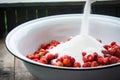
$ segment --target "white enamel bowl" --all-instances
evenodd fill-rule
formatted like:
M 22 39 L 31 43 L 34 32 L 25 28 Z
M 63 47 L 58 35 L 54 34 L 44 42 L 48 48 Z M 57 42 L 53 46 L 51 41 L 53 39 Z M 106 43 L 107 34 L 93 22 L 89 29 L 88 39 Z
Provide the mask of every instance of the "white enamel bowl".
M 23 61 L 25 65 L 30 72 L 32 74 L 41 80 L 120 80 L 120 75 L 119 77 L 120 71 L 120 63 L 110 65 L 94 68 L 79 68 L 81 69 L 70 68 L 56 67 L 54 66 L 37 63 L 33 61 L 26 58 L 26 56 L 28 53 L 32 53 L 37 50 L 40 44 L 46 42 L 56 39 L 60 41 L 65 39 L 70 36 L 74 36 L 78 34 L 79 34 L 82 15 L 83 14 L 67 14 L 63 15 L 58 15 L 41 18 L 30 21 L 22 24 L 18 26 L 9 33 L 6 38 L 6 46 L 9 51 L 15 56 Z M 91 15 L 90 18 L 90 35 L 94 37 L 95 38 L 101 39 L 103 42 L 103 43 L 108 44 L 112 41 L 116 41 L 119 45 L 120 43 L 120 18 L 113 17 L 109 16 L 101 15 Z

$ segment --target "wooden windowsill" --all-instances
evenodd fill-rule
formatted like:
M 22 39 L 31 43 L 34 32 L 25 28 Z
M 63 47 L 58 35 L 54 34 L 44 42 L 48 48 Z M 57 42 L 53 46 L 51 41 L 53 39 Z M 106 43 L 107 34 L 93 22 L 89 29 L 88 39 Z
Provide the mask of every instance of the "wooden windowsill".
M 42 2 L 82 2 L 87 0 L 0 0 L 0 4 L 9 3 L 34 3 L 39 2 L 37 3 Z M 118 0 L 96 0 L 99 1 L 108 1 L 106 2 L 113 1 L 120 1 Z
M 0 7 L 12 7 L 27 6 L 32 6 L 47 5 L 83 5 L 85 1 L 86 0 L 0 0 Z M 120 0 L 98 0 L 94 3 L 97 4 L 120 4 Z

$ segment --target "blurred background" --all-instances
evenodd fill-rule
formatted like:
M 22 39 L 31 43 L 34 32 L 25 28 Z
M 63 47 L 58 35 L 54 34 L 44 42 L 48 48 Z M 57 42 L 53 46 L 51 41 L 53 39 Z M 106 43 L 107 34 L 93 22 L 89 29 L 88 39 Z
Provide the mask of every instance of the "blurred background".
M 27 21 L 38 18 L 52 15 L 63 14 L 80 13 L 84 12 L 83 11 L 83 7 L 84 7 L 85 0 L 0 0 L 0 37 L 3 37 L 6 32 L 8 32 L 18 25 Z M 97 0 L 97 2 L 93 3 L 92 8 L 92 13 L 95 14 L 108 15 L 118 17 L 120 17 L 120 0 Z

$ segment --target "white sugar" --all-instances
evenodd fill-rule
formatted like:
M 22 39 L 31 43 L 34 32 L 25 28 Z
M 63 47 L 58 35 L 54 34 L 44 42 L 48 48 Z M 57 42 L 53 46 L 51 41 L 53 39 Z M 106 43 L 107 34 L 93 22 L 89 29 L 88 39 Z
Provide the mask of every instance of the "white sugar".
M 52 53 L 58 53 L 60 58 L 61 56 L 65 55 L 69 55 L 75 58 L 75 60 L 81 63 L 82 65 L 83 63 L 82 56 L 82 52 L 84 51 L 88 53 L 86 54 L 92 54 L 90 53 L 96 52 L 100 55 L 103 56 L 103 54 L 101 52 L 102 48 L 103 50 L 103 45 L 95 39 L 93 37 L 89 36 L 88 37 L 89 25 L 89 18 L 91 6 L 91 3 L 94 1 L 92 0 L 87 0 L 85 6 L 84 11 L 83 18 L 81 26 L 81 30 L 79 35 L 77 35 L 71 39 L 71 40 L 64 43 L 60 44 L 49 51 Z

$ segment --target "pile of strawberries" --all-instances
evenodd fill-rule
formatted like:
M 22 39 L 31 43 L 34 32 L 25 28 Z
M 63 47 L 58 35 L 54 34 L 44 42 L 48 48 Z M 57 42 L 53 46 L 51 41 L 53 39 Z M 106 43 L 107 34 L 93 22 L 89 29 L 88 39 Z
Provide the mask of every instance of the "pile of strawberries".
M 59 44 L 64 42 L 60 42 L 56 40 L 53 40 L 49 43 L 47 43 L 41 44 L 39 49 L 33 53 L 32 54 L 28 54 L 26 57 L 34 61 L 41 63 L 52 65 L 64 67 L 78 67 L 76 68 L 83 67 L 94 67 L 106 65 L 112 64 L 120 62 L 120 47 L 116 42 L 112 42 L 108 45 L 106 45 L 102 46 L 106 49 L 102 50 L 102 52 L 104 56 L 97 55 L 99 54 L 95 52 L 87 55 L 87 54 L 88 53 L 84 52 L 81 53 L 83 57 L 83 60 L 84 64 L 83 62 L 82 66 L 80 62 L 76 62 L 75 58 L 71 56 L 67 55 L 66 55 L 59 57 L 58 58 L 59 54 L 58 53 L 54 54 L 50 53 L 49 52 L 48 50 L 53 48 Z M 72 38 L 70 38 L 66 41 L 68 41 Z

